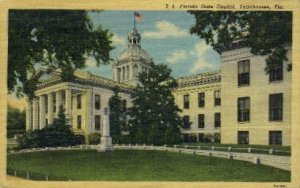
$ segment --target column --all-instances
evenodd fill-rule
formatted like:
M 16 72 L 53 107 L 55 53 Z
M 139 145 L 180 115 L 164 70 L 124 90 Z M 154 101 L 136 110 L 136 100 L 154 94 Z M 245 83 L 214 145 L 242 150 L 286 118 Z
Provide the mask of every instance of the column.
M 32 106 L 33 104 L 32 109 L 33 113 L 32 120 L 33 118 L 32 125 L 32 129 L 34 130 L 38 129 L 38 99 L 36 98 L 34 98 L 32 102 Z
M 56 94 L 56 118 L 58 116 L 59 112 L 62 99 L 62 95 L 61 91 L 57 91 Z
M 71 107 L 72 109 L 71 104 L 72 97 L 71 94 L 71 89 L 66 89 L 65 92 L 65 111 L 66 117 L 69 121 L 68 122 L 69 126 L 71 123 L 70 124 L 71 117 Z
M 26 131 L 32 130 L 32 104 L 30 100 L 28 98 L 27 102 L 26 113 Z
M 51 125 L 53 124 L 53 93 L 49 93 L 48 96 L 48 124 Z
M 46 116 L 45 111 L 45 96 L 43 95 L 42 94 L 39 98 L 39 117 L 40 125 L 40 129 L 45 128 L 46 124 L 46 120 L 45 122 L 46 117 L 45 114 Z

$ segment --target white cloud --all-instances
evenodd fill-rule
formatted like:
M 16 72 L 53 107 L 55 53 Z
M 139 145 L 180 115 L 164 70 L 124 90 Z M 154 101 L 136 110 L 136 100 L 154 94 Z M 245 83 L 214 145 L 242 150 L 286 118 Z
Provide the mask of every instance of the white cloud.
M 114 46 L 118 45 L 122 45 L 125 46 L 126 42 L 125 38 L 121 37 L 115 33 L 114 34 L 112 38 L 112 41 Z
M 188 53 L 184 50 L 177 50 L 175 51 L 168 56 L 166 57 L 165 61 L 168 63 L 174 64 L 180 61 L 182 61 L 186 59 L 188 55 Z
M 206 61 L 202 60 L 198 61 L 194 64 L 194 65 L 190 71 L 190 73 L 194 74 L 199 72 L 200 71 L 204 69 L 208 69 L 213 68 L 215 67 L 210 63 Z
M 205 44 L 207 43 L 204 42 L 200 42 L 195 45 L 193 51 L 190 52 L 190 55 L 195 57 L 196 59 L 195 63 L 194 64 L 190 70 L 190 73 L 194 74 L 199 72 L 205 69 L 215 69 L 217 65 L 218 64 L 216 64 L 212 62 L 208 62 L 206 59 L 206 54 L 208 54 L 211 47 Z
M 163 20 L 156 23 L 155 28 L 157 30 L 151 31 L 144 31 L 142 35 L 145 38 L 155 38 L 159 39 L 163 38 L 172 37 L 176 38 L 181 37 L 188 36 L 188 32 L 182 29 L 181 29 L 174 24 L 164 20 Z

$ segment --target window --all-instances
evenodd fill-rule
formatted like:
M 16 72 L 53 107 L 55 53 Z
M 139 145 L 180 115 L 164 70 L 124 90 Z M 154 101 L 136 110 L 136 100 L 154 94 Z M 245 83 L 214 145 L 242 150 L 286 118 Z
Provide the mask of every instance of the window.
M 129 65 L 126 66 L 127 74 L 127 79 L 129 79 Z
M 248 97 L 241 97 L 243 98 L 238 98 L 238 122 L 250 121 L 250 98 Z
M 282 62 L 279 64 L 274 65 L 272 66 L 274 67 L 270 68 L 269 73 L 269 80 L 270 82 L 279 81 L 283 79 L 283 67 Z
M 81 95 L 77 95 L 77 109 L 81 109 Z
M 215 119 L 214 124 L 215 128 L 217 128 L 221 126 L 221 113 L 215 113 L 214 116 L 214 121 Z
M 198 106 L 200 107 L 204 107 L 205 105 L 205 93 L 198 93 Z
M 184 108 L 187 109 L 189 108 L 189 95 L 184 95 L 183 99 L 184 101 Z
M 125 67 L 122 67 L 122 80 L 125 80 Z
M 56 112 L 56 95 L 57 94 L 53 93 L 53 112 Z
M 133 67 L 133 75 L 134 77 L 138 77 L 138 67 L 139 66 L 135 65 Z
M 64 89 L 62 92 L 61 90 L 61 101 L 64 107 L 65 104 L 66 98 L 66 93 Z
M 269 131 L 269 145 L 282 145 L 282 132 L 280 131 Z
M 45 101 L 44 99 L 45 109 L 45 113 L 48 113 L 48 95 L 45 95 L 44 97 Z
M 204 128 L 205 126 L 205 115 L 203 114 L 198 114 L 198 128 Z
M 77 118 L 77 129 L 81 129 L 82 124 L 82 120 L 81 115 L 78 115 Z
M 277 94 L 270 94 L 269 97 L 269 120 L 271 121 L 275 121 L 282 120 L 283 118 L 283 94 L 281 93 Z
M 95 115 L 95 130 L 99 131 L 101 126 L 100 121 L 101 123 L 101 116 L 99 115 Z
M 101 105 L 100 100 L 100 95 L 96 94 L 95 97 L 95 109 L 99 110 L 100 108 L 100 103 Z
M 185 129 L 189 129 L 190 127 L 190 125 L 189 116 L 183 116 L 183 128 Z
M 242 60 L 244 61 L 239 61 L 238 64 L 238 86 L 240 86 L 249 85 L 250 81 L 250 61 L 248 60 Z
M 238 131 L 238 144 L 249 144 L 249 132 L 247 131 Z
M 220 106 L 221 105 L 221 101 L 220 90 L 216 90 L 218 91 L 214 91 L 214 105 L 216 106 Z

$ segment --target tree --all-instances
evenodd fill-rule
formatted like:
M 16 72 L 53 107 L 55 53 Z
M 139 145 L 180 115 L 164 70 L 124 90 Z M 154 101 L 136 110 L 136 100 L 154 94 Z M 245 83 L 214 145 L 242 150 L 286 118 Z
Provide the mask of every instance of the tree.
M 22 111 L 19 109 L 12 107 L 8 105 L 7 120 L 7 137 L 12 137 L 16 134 L 20 134 L 24 133 L 26 125 L 25 127 L 25 124 L 26 114 L 24 110 Z
M 22 112 L 20 109 L 12 107 L 9 105 L 8 104 L 7 119 L 7 128 L 10 129 L 25 129 L 25 124 L 26 114 L 24 110 Z
M 206 43 L 211 45 L 218 53 L 231 48 L 238 43 L 239 45 L 251 47 L 251 52 L 256 55 L 268 55 L 266 62 L 267 65 L 265 69 L 267 73 L 274 67 L 283 62 L 283 60 L 287 60 L 286 54 L 286 50 L 284 49 L 284 45 L 292 42 L 292 11 L 282 11 L 278 12 L 270 11 L 239 11 L 235 12 L 231 11 L 189 11 L 190 14 L 194 15 L 196 22 L 190 29 L 190 33 L 198 35 L 200 38 L 205 39 Z
M 109 115 L 110 125 L 110 134 L 114 143 L 119 143 L 120 141 L 121 135 L 121 131 L 125 123 L 125 110 L 123 106 L 122 101 L 119 95 L 119 88 L 115 88 L 114 90 L 114 94 L 109 100 L 109 107 L 110 111 Z
M 96 30 L 93 25 L 86 11 L 80 10 L 9 10 L 8 51 L 8 89 L 10 92 L 15 91 L 20 96 L 25 93 L 32 99 L 34 91 L 36 88 L 37 80 L 30 77 L 35 73 L 37 68 L 43 67 L 49 71 L 59 69 L 65 74 L 61 75 L 62 80 L 68 80 L 72 79 L 74 70 L 84 68 L 87 57 L 94 57 L 98 65 L 109 63 L 111 59 L 109 53 L 113 48 L 111 39 L 113 35 L 99 26 Z
M 130 126 L 130 134 L 133 142 L 159 145 L 167 143 L 168 144 L 173 144 L 181 141 L 180 127 L 182 127 L 182 120 L 177 113 L 181 111 L 175 104 L 172 92 L 177 86 L 176 80 L 170 76 L 171 70 L 167 66 L 162 64 L 156 65 L 152 63 L 151 65 L 152 69 L 147 73 L 144 72 L 139 75 L 141 85 L 137 85 L 136 91 L 132 94 L 133 100 L 133 107 L 129 108 L 131 119 L 129 120 Z

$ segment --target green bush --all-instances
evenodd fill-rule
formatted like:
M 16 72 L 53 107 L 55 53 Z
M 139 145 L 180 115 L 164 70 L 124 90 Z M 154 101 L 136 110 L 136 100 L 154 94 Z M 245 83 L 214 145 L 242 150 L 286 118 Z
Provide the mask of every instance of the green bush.
M 36 130 L 28 132 L 18 138 L 17 141 L 20 149 L 28 148 L 45 147 L 70 146 L 78 144 L 77 141 L 76 137 L 72 131 L 70 130 L 69 126 L 60 126 L 52 125 L 54 126 L 47 127 L 40 130 Z
M 80 135 L 75 135 L 75 141 L 76 145 L 86 144 L 85 143 L 85 136 L 83 135 L 78 134 Z
M 38 130 L 30 131 L 21 136 L 17 139 L 19 149 L 29 148 L 44 147 L 70 146 L 75 145 L 76 145 L 78 140 L 74 134 L 71 130 L 69 125 L 65 125 L 67 121 L 64 114 L 63 106 L 60 106 L 60 110 L 57 119 L 54 119 L 54 123 L 48 127 Z
M 23 129 L 8 129 L 7 132 L 7 138 L 12 138 L 15 136 L 13 135 L 20 134 L 24 134 L 25 130 Z
M 101 137 L 100 133 L 90 133 L 88 137 L 89 141 L 89 144 L 99 144 L 100 142 Z

